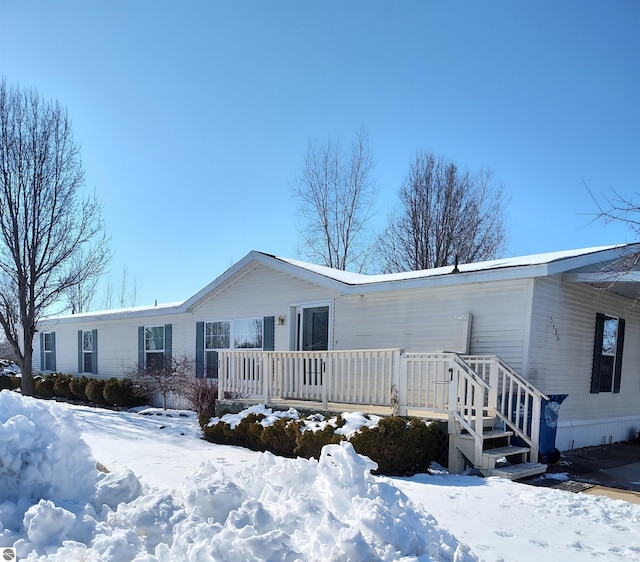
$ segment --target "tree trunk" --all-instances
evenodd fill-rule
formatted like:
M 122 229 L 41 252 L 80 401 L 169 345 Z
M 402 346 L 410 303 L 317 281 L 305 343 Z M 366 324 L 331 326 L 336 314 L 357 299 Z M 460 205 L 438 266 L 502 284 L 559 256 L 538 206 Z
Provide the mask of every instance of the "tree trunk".
M 32 368 L 33 344 L 31 340 L 29 343 L 25 343 L 23 365 L 21 365 L 22 377 L 21 388 L 23 396 L 32 396 L 34 392 L 33 375 Z

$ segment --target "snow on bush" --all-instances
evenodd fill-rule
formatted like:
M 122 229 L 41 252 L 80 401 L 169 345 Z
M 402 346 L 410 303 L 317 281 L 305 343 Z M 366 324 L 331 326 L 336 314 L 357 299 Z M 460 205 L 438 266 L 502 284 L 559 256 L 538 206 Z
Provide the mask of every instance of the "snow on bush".
M 20 560 L 173 562 L 178 560 L 273 561 L 379 561 L 404 560 L 408 562 L 444 561 L 469 562 L 478 559 L 452 535 L 438 526 L 434 518 L 415 508 L 410 500 L 392 484 L 369 473 L 376 464 L 356 454 L 349 442 L 324 447 L 320 460 L 284 459 L 264 452 L 255 465 L 229 475 L 207 461 L 185 479 L 176 495 L 142 486 L 131 470 L 105 475 L 99 472 L 71 414 L 52 403 L 41 402 L 4 391 L 0 395 L 0 545 L 15 545 Z

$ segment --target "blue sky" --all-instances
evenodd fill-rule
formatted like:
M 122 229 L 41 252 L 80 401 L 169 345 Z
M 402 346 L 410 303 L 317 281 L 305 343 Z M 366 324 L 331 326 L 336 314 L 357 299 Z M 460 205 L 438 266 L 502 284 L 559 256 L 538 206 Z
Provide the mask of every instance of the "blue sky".
M 297 258 L 296 203 L 289 188 L 301 169 L 309 140 L 350 142 L 361 126 L 367 131 L 377 165 L 374 172 L 380 189 L 376 220 L 382 227 L 415 152 L 429 149 L 473 170 L 490 168 L 511 199 L 507 217 L 508 256 L 634 241 L 634 233 L 622 225 L 592 224 L 595 208 L 584 183 L 596 194 L 613 188 L 630 197 L 640 189 L 640 3 L 634 1 L 417 1 L 176 1 L 152 0 L 66 1 L 0 0 L 0 72 L 9 82 L 36 87 L 45 98 L 55 98 L 68 108 L 82 153 L 88 186 L 101 197 L 114 255 L 110 271 L 116 291 L 123 266 L 138 283 L 138 305 L 183 300 L 195 293 L 252 249 Z

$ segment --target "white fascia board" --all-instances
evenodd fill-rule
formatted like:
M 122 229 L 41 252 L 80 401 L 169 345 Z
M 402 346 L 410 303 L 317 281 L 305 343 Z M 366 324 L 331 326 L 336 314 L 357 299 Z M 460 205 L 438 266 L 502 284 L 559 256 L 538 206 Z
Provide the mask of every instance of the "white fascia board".
M 366 284 L 350 285 L 345 288 L 345 292 L 352 294 L 360 294 L 389 291 L 433 287 L 451 286 L 465 284 L 492 282 L 538 277 L 547 275 L 547 265 L 541 265 L 470 272 L 464 273 L 460 272 L 428 277 L 380 282 Z
M 255 262 L 258 252 L 252 251 L 220 275 L 197 293 L 183 303 L 183 307 L 185 311 L 190 312 L 200 303 L 204 300 L 208 299 L 215 292 L 225 285 L 237 275 L 254 260 Z
M 549 275 L 561 273 L 566 273 L 572 270 L 600 263 L 608 262 L 621 259 L 627 256 L 640 251 L 640 244 L 634 243 L 596 249 L 592 252 L 577 256 L 564 258 L 549 263 Z
M 253 269 L 250 264 L 261 264 L 270 268 L 320 286 L 326 287 L 340 293 L 344 292 L 346 285 L 341 282 L 284 261 L 274 256 L 256 250 L 252 251 L 196 294 L 185 302 L 183 306 L 185 311 L 190 312 L 203 301 L 209 299 L 228 284 L 242 277 Z
M 635 283 L 640 282 L 640 271 L 620 272 L 614 272 L 584 273 L 568 273 L 563 276 L 563 281 L 578 283 L 631 283 L 629 282 Z
M 63 316 L 48 317 L 41 320 L 42 325 L 65 323 L 66 324 L 96 322 L 136 318 L 146 318 L 179 313 L 182 309 L 182 303 L 175 303 L 173 304 L 143 307 L 134 307 L 127 309 L 117 309 L 84 313 L 75 314 Z

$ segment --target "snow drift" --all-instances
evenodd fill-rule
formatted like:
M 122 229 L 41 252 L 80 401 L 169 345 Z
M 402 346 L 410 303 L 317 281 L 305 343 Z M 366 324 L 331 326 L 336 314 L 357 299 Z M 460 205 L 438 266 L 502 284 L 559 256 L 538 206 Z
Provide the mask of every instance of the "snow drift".
M 325 447 L 320 460 L 282 459 L 266 452 L 260 455 L 256 464 L 231 475 L 210 463 L 204 463 L 192 474 L 186 477 L 175 495 L 142 485 L 131 471 L 104 474 L 98 471 L 73 415 L 52 403 L 42 402 L 2 390 L 0 400 L 0 546 L 15 545 L 20 559 L 164 562 L 183 560 L 354 561 L 385 560 L 470 562 L 478 558 L 448 532 L 440 528 L 434 518 L 415 507 L 405 494 L 386 480 L 369 475 L 375 464 L 356 454 L 349 442 Z

